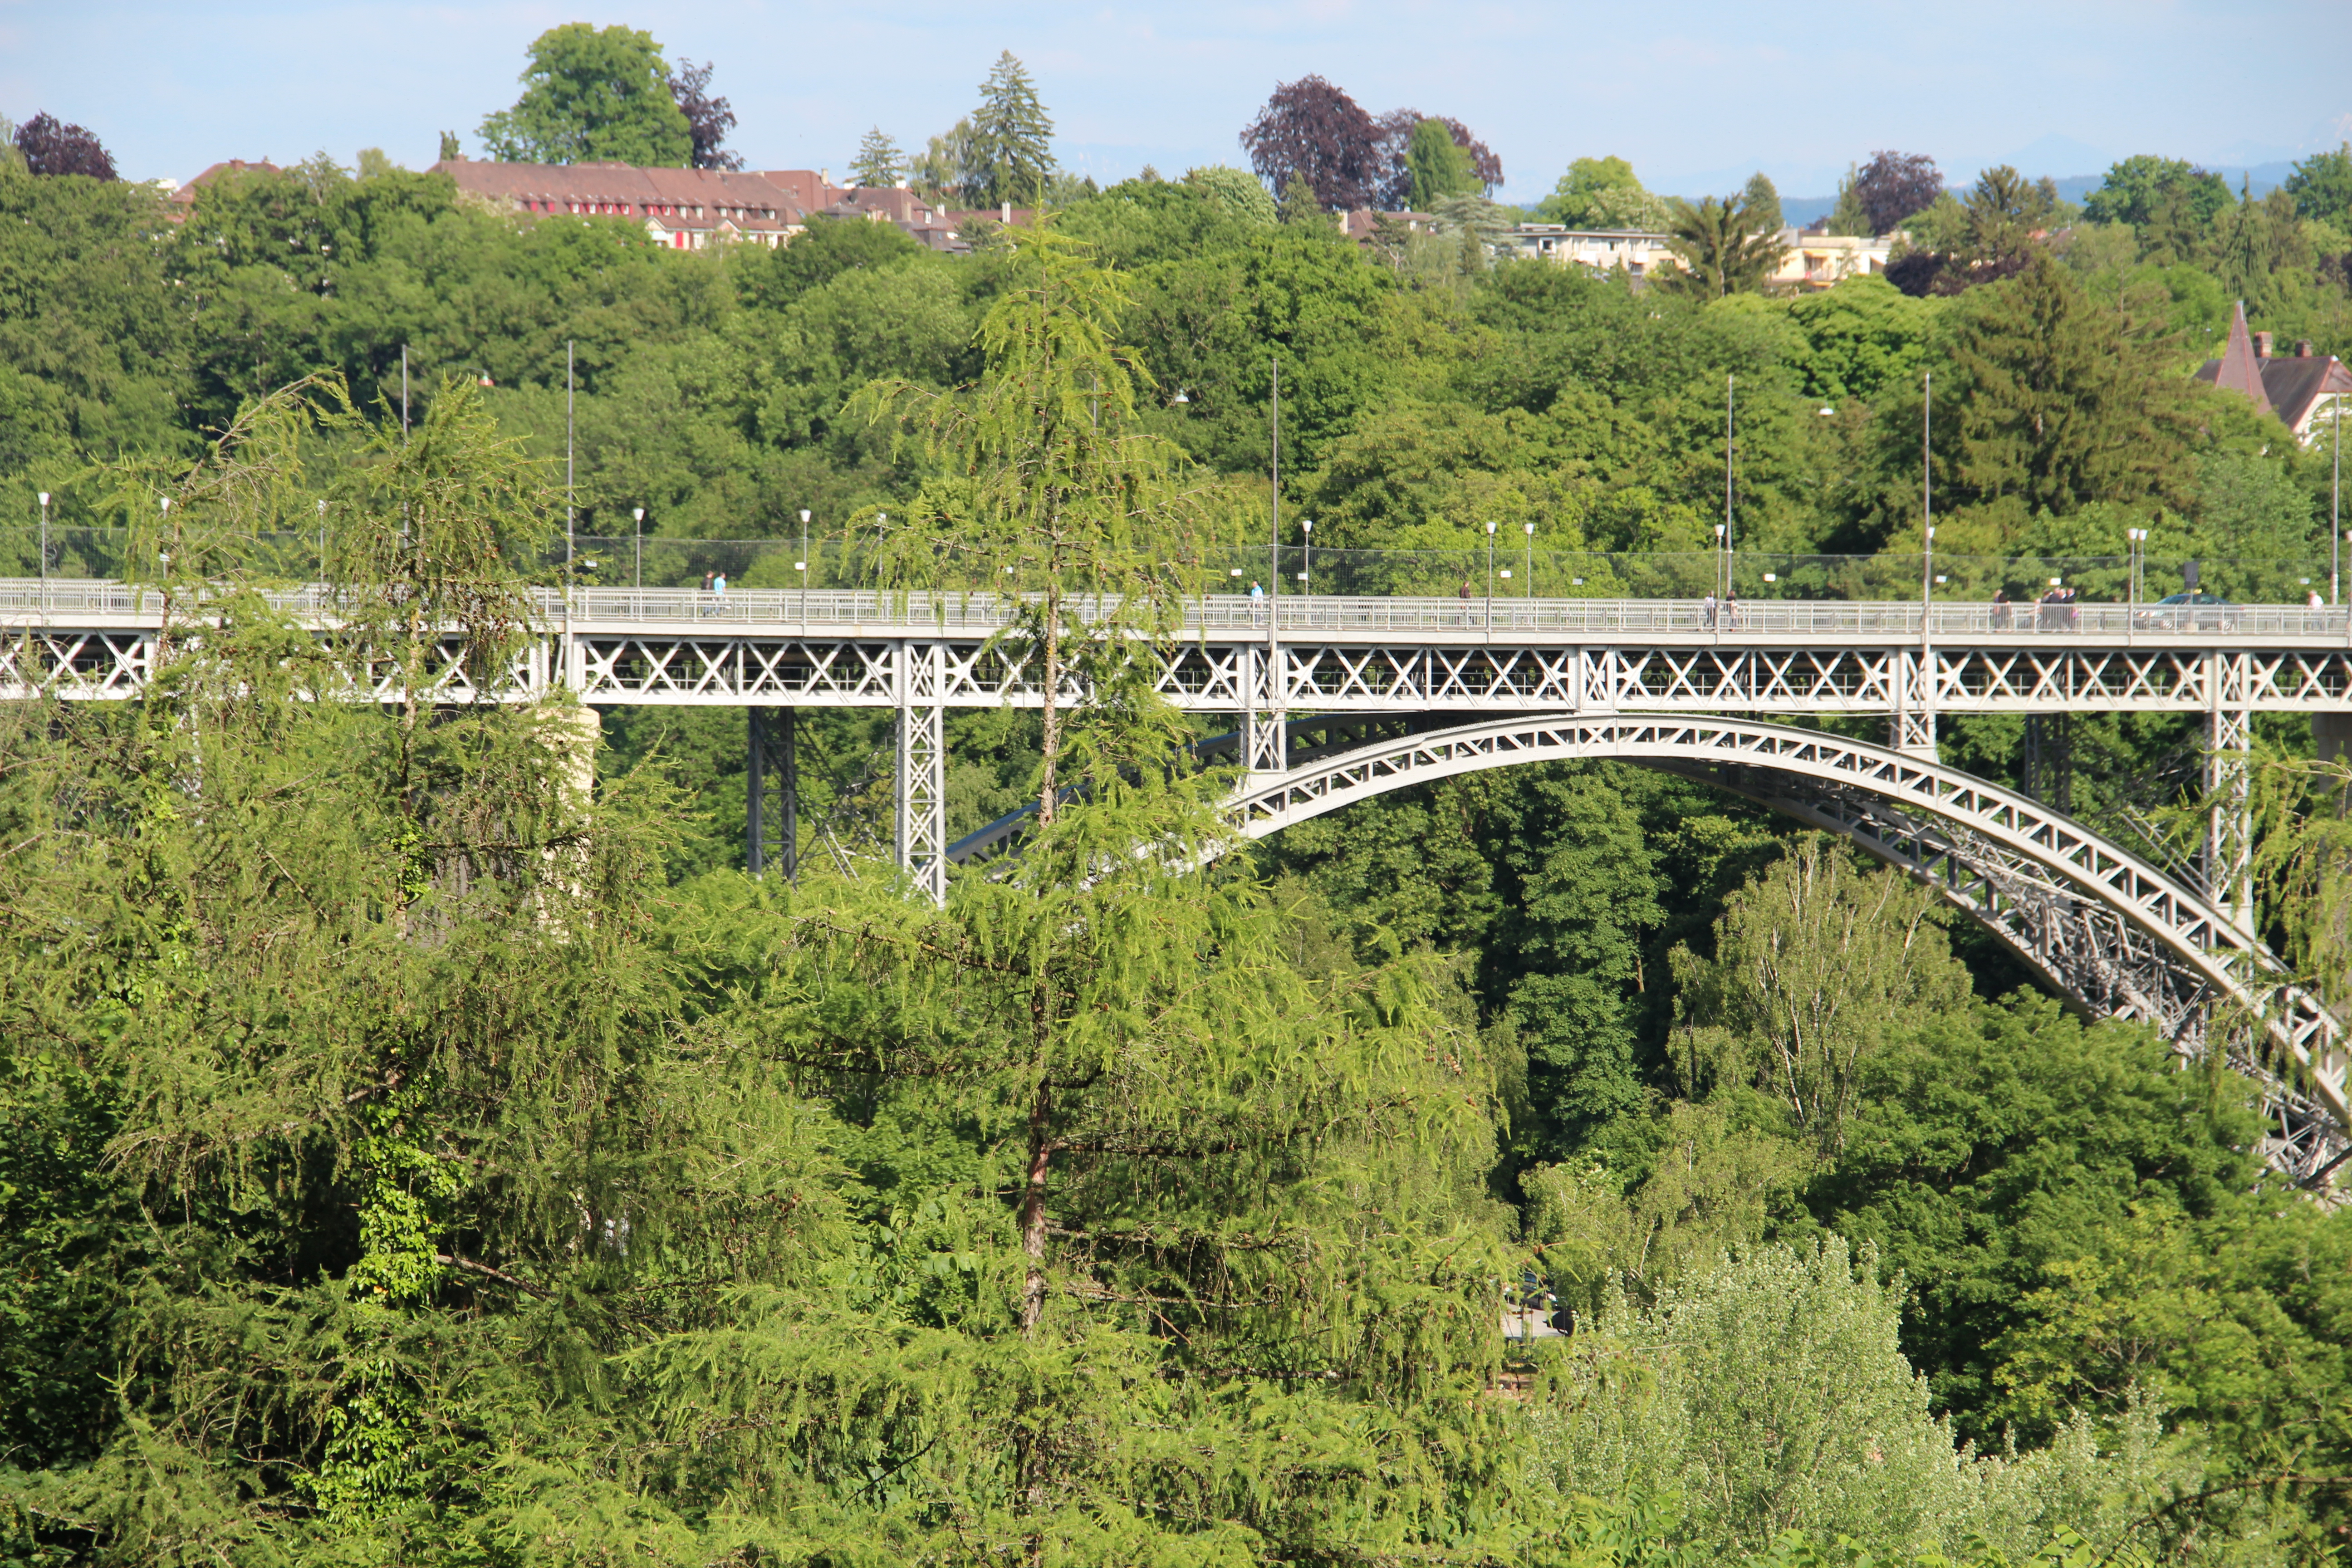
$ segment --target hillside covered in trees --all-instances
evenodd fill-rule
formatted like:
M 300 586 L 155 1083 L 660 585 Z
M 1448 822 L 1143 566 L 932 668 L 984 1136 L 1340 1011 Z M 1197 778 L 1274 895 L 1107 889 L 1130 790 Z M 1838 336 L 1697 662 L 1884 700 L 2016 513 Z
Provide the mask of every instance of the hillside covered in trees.
M 1160 765 L 1192 733 L 1150 703 L 954 720 L 956 827 L 1041 796 L 1053 818 L 1009 878 L 959 878 L 944 910 L 903 899 L 856 838 L 881 715 L 813 722 L 810 810 L 847 835 L 796 889 L 740 875 L 740 715 L 612 713 L 584 794 L 563 708 L 363 710 L 301 700 L 331 654 L 244 597 L 224 634 L 183 640 L 140 702 L 0 714 L 0 1556 L 28 1563 L 1486 1563 L 2341 1561 L 2352 1521 L 2352 1222 L 2266 1179 L 2247 1087 L 2216 1066 L 2183 1071 L 2146 1029 L 2071 1016 L 1921 890 L 1696 784 L 1603 763 L 1487 773 L 1384 798 L 1197 869 L 1217 782 Z M 2346 347 L 2344 286 L 2314 249 L 2345 216 L 2242 203 L 2189 230 L 2116 199 L 1977 265 L 2002 187 L 1921 238 L 1942 283 L 1712 299 L 1486 256 L 1457 232 L 1360 247 L 1236 170 L 1125 183 L 951 258 L 876 224 L 820 222 L 782 249 L 656 250 L 629 222 L 490 213 L 430 174 L 350 174 L 326 162 L 208 184 L 181 222 L 146 188 L 0 166 L 0 482 L 18 500 L 0 541 L 28 570 L 37 490 L 59 531 L 116 529 L 172 583 L 240 582 L 236 552 L 158 552 L 157 495 L 187 537 L 229 542 L 337 519 L 336 570 L 383 657 L 421 659 L 416 625 L 457 624 L 486 669 L 517 633 L 517 582 L 562 534 L 566 359 L 576 367 L 579 532 L 681 542 L 861 538 L 877 582 L 934 549 L 1014 551 L 1030 525 L 994 463 L 1017 452 L 1083 510 L 1119 496 L 1150 527 L 1099 530 L 1069 579 L 1146 584 L 1155 529 L 1265 537 L 1273 365 L 1281 364 L 1284 510 L 1335 549 L 1466 551 L 1531 521 L 1548 551 L 1704 551 L 1723 507 L 1726 379 L 1737 383 L 1742 548 L 1861 556 L 1916 551 L 1921 375 L 1937 389 L 1938 546 L 1958 554 L 2118 555 L 2126 525 L 2213 562 L 2324 560 L 2327 464 L 2242 400 L 2193 384 L 2225 279 L 2281 336 Z M 2076 809 L 2096 822 L 2173 805 L 2192 731 L 2135 717 L 2079 721 Z M 2266 786 L 2278 809 L 2273 905 L 2333 895 L 2341 780 L 2281 728 Z M 2014 777 L 2018 725 L 1952 723 L 1947 755 Z M 2236 220 L 2289 235 L 2255 289 L 2225 271 Z M 1101 660 L 1105 632 L 1052 609 L 1026 632 Z M 1562 1312 L 1572 1335 L 1506 1342 L 1520 1311 Z M 2339 956 L 2327 931 L 2290 921 L 2315 971 Z

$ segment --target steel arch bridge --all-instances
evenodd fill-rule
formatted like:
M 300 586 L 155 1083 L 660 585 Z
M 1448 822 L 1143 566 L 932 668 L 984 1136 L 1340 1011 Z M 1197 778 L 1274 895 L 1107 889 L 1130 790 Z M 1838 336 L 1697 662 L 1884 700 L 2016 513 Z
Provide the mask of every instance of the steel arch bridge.
M 1687 601 L 1286 597 L 1271 605 L 1212 595 L 1187 607 L 1181 637 L 1151 653 L 1153 688 L 1178 709 L 1234 715 L 1238 822 L 1250 837 L 1405 784 L 1520 761 L 1600 756 L 1694 774 L 1829 829 L 1930 881 L 2087 1010 L 2150 1021 L 2184 1054 L 2219 1048 L 2262 1080 L 2277 1125 L 2265 1154 L 2300 1180 L 2321 1182 L 2347 1152 L 2345 1052 L 2336 1025 L 2251 933 L 2248 745 L 2255 712 L 2305 713 L 2352 735 L 2352 615 L 2338 607 L 2245 606 L 2188 622 L 2137 605 L 2086 605 L 2054 616 L 1982 604 L 1772 601 L 1725 617 Z M 429 678 L 434 701 L 530 700 L 562 689 L 587 706 L 718 706 L 750 710 L 748 861 L 792 872 L 799 851 L 794 710 L 806 706 L 895 710 L 896 857 L 918 889 L 944 898 L 950 864 L 977 846 L 946 841 L 946 710 L 1040 704 L 1039 680 L 996 640 L 1015 605 L 996 595 L 580 588 L 536 591 L 536 638 L 496 686 L 478 688 L 452 636 Z M 2063 788 L 2045 803 L 1939 765 L 1939 715 L 2015 712 L 2036 723 L 2097 711 L 2172 713 L 2201 721 L 2209 822 L 2201 860 L 2173 877 L 2068 820 Z M 124 584 L 0 580 L 0 700 L 110 700 L 137 696 L 156 667 L 166 619 L 201 637 L 205 611 Z M 336 592 L 315 585 L 272 593 L 280 607 L 328 633 L 338 622 Z M 1885 720 L 1887 748 L 1792 726 L 1825 718 Z M 359 680 L 353 700 L 393 700 L 401 693 Z M 1056 700 L 1083 705 L 1091 694 L 1071 686 Z
M 2347 1152 L 2347 1047 L 2336 1022 L 2291 979 L 2267 948 L 2223 911 L 2143 860 L 2029 797 L 1935 763 L 1830 732 L 1742 719 L 1643 714 L 1525 716 L 1343 743 L 1276 773 L 1246 775 L 1228 807 L 1241 835 L 1251 839 L 1391 791 L 1485 769 L 1552 761 L 1610 760 L 1675 772 L 1717 784 L 1845 838 L 1932 886 L 2089 1013 L 2148 1022 L 2184 1057 L 2220 1046 L 2234 1068 L 2263 1084 L 2273 1123 L 2263 1152 L 2273 1166 L 2300 1182 L 2322 1184 Z

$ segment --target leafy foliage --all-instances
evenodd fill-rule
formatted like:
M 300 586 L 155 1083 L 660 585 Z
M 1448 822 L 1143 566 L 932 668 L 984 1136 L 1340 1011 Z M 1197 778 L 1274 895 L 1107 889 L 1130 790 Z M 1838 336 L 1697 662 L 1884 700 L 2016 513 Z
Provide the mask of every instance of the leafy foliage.
M 79 125 L 68 124 L 43 110 L 16 128 L 11 141 L 27 173 L 37 175 L 75 174 L 110 183 L 119 178 L 113 161 L 94 133 Z
M 1932 156 L 1881 150 L 1852 175 L 1848 188 L 1841 193 L 1841 209 L 1849 199 L 1865 232 L 1874 235 L 1892 234 L 1905 220 L 1929 208 L 1945 191 L 1943 178 Z
M 715 68 L 710 61 L 698 66 L 682 58 L 676 72 L 667 79 L 671 95 L 687 121 L 692 145 L 690 166 L 698 169 L 739 170 L 744 166 L 741 154 L 724 151 L 722 144 L 728 132 L 735 127 L 737 119 L 725 97 L 711 97 L 707 90 Z
M 512 107 L 487 116 L 477 132 L 494 157 L 505 162 L 559 163 L 613 162 L 646 166 L 695 167 L 698 154 L 716 151 L 715 138 L 706 149 L 697 137 L 698 127 L 680 107 L 660 47 L 649 34 L 616 24 L 599 30 L 584 23 L 566 23 L 542 33 L 531 45 L 530 65 L 520 78 L 526 90 Z M 704 106 L 703 134 L 714 136 L 723 129 L 724 104 L 714 101 Z

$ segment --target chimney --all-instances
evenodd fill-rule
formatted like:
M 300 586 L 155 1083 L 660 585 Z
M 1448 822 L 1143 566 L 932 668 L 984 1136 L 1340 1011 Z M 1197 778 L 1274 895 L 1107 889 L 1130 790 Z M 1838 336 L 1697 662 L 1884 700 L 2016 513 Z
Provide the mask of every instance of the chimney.
M 1001 222 L 1007 226 L 1011 224 L 1011 206 L 1009 201 L 1001 204 Z
M 2299 340 L 2296 344 L 2296 357 L 2300 359 L 2307 359 L 2313 356 L 2313 343 L 2311 340 Z
M 2266 360 L 2272 357 L 2273 338 L 2273 332 L 2267 331 L 2262 331 L 2252 333 L 2257 359 Z

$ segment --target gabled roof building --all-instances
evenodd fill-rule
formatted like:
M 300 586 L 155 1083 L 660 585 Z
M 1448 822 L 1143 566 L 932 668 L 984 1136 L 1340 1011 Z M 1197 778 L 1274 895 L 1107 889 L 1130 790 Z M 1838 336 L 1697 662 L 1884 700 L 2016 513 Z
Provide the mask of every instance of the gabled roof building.
M 452 159 L 435 163 L 430 171 L 449 175 L 462 192 L 530 214 L 623 216 L 639 219 L 656 243 L 677 249 L 698 249 L 718 237 L 776 246 L 802 229 L 806 209 L 788 191 L 764 174 L 714 170 L 639 167 L 606 162 L 549 165 Z
M 2352 400 L 2352 373 L 2337 357 L 2315 355 L 2310 341 L 2299 342 L 2293 356 L 2273 354 L 2271 331 L 2250 332 L 2242 300 L 2236 307 L 2221 356 L 2207 362 L 2194 374 L 2197 380 L 2245 395 L 2259 410 L 2273 414 L 2288 426 L 2300 442 L 2308 447 L 2327 437 L 2340 408 Z

